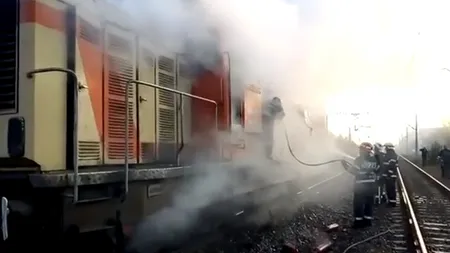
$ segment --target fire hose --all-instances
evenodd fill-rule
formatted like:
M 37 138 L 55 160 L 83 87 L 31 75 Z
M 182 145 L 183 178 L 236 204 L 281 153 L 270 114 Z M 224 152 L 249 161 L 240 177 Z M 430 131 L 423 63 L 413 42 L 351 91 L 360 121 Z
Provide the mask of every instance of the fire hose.
M 297 157 L 293 151 L 288 134 L 287 128 L 283 121 L 283 123 L 285 136 L 289 152 L 294 159 L 299 163 L 306 166 L 313 167 L 321 166 L 333 163 L 340 162 L 348 162 L 344 160 L 346 159 L 335 159 L 323 162 L 315 163 L 308 163 L 301 160 Z
M 285 137 L 287 144 L 288 149 L 292 157 L 299 163 L 306 166 L 313 167 L 321 166 L 337 162 L 342 162 L 347 163 L 349 162 L 344 159 L 335 159 L 323 162 L 315 163 L 308 163 L 301 160 L 297 157 L 293 151 L 290 141 L 286 125 L 283 122 Z M 343 253 L 346 253 L 351 249 L 362 244 L 370 241 L 391 232 L 391 230 L 389 229 L 385 231 L 374 235 L 363 240 L 357 242 L 351 245 L 344 250 Z

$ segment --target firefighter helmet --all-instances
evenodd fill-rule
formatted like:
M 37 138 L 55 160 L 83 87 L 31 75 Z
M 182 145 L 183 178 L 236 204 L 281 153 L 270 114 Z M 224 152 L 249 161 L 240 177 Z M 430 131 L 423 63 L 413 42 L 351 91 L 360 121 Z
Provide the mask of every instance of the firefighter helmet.
M 381 143 L 376 143 L 373 145 L 374 149 L 373 147 L 375 154 L 385 153 L 384 152 L 383 145 L 379 144 Z
M 373 145 L 371 143 L 367 142 L 362 142 L 359 147 L 360 151 L 371 152 L 373 149 Z
M 391 143 L 385 143 L 384 146 L 386 149 L 393 149 L 396 147 Z

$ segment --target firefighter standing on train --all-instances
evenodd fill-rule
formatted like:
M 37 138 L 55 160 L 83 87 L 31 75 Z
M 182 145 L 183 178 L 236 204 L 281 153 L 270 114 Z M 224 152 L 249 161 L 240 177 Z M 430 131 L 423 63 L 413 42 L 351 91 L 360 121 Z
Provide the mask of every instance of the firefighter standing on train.
M 265 150 L 265 155 L 269 160 L 273 160 L 273 153 L 274 133 L 275 121 L 279 119 L 284 119 L 285 113 L 282 104 L 281 99 L 277 97 L 273 97 L 270 102 L 269 102 L 264 106 L 262 120 Z
M 379 143 L 376 143 L 373 145 L 374 149 L 374 154 L 375 158 L 380 166 L 379 170 L 378 171 L 376 179 L 377 181 L 377 188 L 375 196 L 375 202 L 376 204 L 380 204 L 383 202 L 387 201 L 385 190 L 386 181 L 388 176 L 386 170 L 386 169 L 383 163 L 385 155 L 385 151 L 383 146 Z
M 386 143 L 385 145 L 386 153 L 384 157 L 383 166 L 385 169 L 385 173 L 387 173 L 385 184 L 388 202 L 390 206 L 395 206 L 396 204 L 396 184 L 397 174 L 398 160 L 398 156 L 395 150 L 394 145 L 390 143 Z
M 373 145 L 367 142 L 363 142 L 359 147 L 359 156 L 354 159 L 354 164 L 351 164 L 346 161 L 341 161 L 344 168 L 355 176 L 354 187 L 354 198 L 353 202 L 354 216 L 354 222 L 353 226 L 356 228 L 371 226 L 373 217 L 373 208 L 376 183 L 376 175 L 380 167 L 380 165 L 373 153 Z

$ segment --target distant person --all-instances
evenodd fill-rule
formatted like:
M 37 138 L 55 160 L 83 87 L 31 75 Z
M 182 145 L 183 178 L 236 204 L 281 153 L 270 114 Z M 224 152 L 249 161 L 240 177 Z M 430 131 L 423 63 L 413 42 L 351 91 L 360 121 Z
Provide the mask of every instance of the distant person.
M 269 160 L 273 160 L 272 153 L 273 155 L 274 132 L 274 127 L 276 119 L 284 119 L 285 113 L 282 104 L 281 99 L 277 97 L 273 97 L 272 100 L 265 105 L 263 109 L 262 121 L 263 131 L 263 137 L 265 149 L 265 155 Z
M 447 178 L 450 168 L 450 150 L 448 149 L 446 145 L 445 144 L 443 148 L 439 153 L 438 160 L 440 161 L 441 173 L 441 177 L 443 178 Z
M 353 228 L 359 228 L 373 225 L 372 224 L 373 216 L 373 208 L 376 183 L 376 175 L 380 166 L 380 165 L 373 153 L 373 145 L 367 142 L 363 142 L 359 147 L 359 156 L 355 158 L 354 165 L 342 160 L 342 164 L 345 169 L 355 176 L 354 187 L 354 197 L 353 201 L 354 219 Z
M 426 147 L 424 147 L 420 149 L 422 160 L 422 167 L 425 167 L 427 162 L 428 151 Z
M 397 176 L 398 160 L 398 156 L 395 150 L 394 144 L 388 143 L 386 145 L 385 143 L 386 155 L 384 156 L 384 160 L 383 164 L 385 169 L 386 176 L 385 181 L 385 185 L 387 198 L 389 205 L 395 207 L 396 205 L 396 182 Z

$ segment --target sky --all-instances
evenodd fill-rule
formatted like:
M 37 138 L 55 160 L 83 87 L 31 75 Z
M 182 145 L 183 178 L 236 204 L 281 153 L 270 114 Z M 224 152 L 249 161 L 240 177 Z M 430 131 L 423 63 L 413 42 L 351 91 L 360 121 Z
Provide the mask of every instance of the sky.
M 344 69 L 348 70 L 351 65 L 353 70 L 364 73 L 360 75 L 342 74 L 336 81 L 354 83 L 354 85 L 345 85 L 345 89 L 338 89 L 329 96 L 326 103 L 330 115 L 329 126 L 332 131 L 339 134 L 348 135 L 348 125 L 372 125 L 371 129 L 362 129 L 353 133 L 355 139 L 369 138 L 381 142 L 387 141 L 396 142 L 404 132 L 407 125 L 414 125 L 414 114 L 418 114 L 419 127 L 435 127 L 450 119 L 450 112 L 445 111 L 446 98 L 450 90 L 450 72 L 441 69 L 450 67 L 450 33 L 446 32 L 450 23 L 450 1 L 430 0 L 432 1 L 357 1 L 334 1 L 336 6 L 329 2 L 321 2 L 321 7 L 326 11 L 324 27 L 340 26 L 329 21 L 335 20 L 346 25 L 352 34 L 356 31 L 362 31 L 357 35 L 345 34 L 345 38 L 356 42 L 346 45 L 356 45 L 345 52 L 346 58 Z M 369 117 L 355 121 L 354 117 L 343 116 L 356 111 L 370 113 Z M 360 22 L 353 22 L 358 15 L 352 12 L 361 12 Z M 345 16 L 338 13 L 350 13 Z

